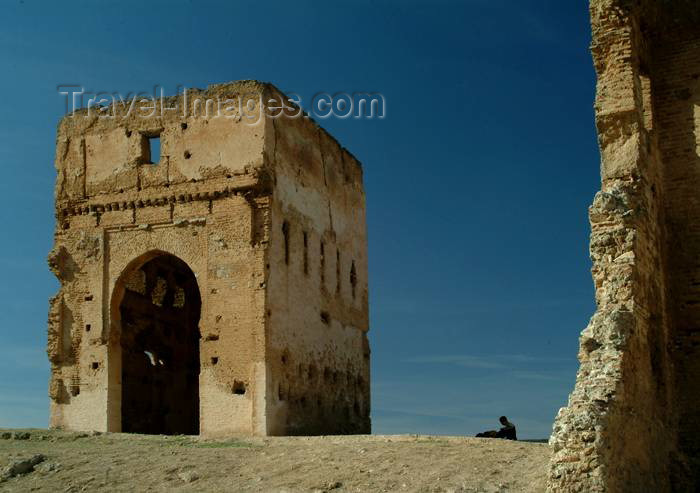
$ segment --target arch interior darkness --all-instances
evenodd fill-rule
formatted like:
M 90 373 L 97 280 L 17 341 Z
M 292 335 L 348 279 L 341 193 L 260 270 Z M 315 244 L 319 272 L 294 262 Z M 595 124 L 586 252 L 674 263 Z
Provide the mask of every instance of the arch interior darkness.
M 154 434 L 199 434 L 199 373 L 200 369 L 199 342 L 200 336 L 198 326 L 201 308 L 201 300 L 195 276 L 186 263 L 174 256 L 165 254 L 146 262 L 142 267 L 127 274 L 124 283 L 124 295 L 119 307 L 121 320 L 122 388 L 122 432 Z

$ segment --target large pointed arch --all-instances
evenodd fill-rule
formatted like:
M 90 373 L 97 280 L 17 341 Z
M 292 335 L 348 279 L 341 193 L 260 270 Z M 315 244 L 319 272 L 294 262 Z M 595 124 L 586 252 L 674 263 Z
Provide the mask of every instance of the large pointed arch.
M 199 434 L 199 373 L 200 369 L 199 324 L 201 313 L 201 295 L 195 274 L 181 258 L 163 251 L 154 250 L 141 255 L 128 264 L 115 284 L 110 301 L 110 329 L 109 333 L 111 381 L 116 387 L 110 396 L 111 429 L 126 432 L 162 434 Z

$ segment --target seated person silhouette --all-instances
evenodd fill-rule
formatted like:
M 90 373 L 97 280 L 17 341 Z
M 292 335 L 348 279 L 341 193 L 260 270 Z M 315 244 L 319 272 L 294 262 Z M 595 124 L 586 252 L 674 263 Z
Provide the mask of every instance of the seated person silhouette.
M 502 426 L 498 431 L 492 430 L 476 434 L 476 437 L 497 438 L 512 440 L 517 440 L 516 430 L 515 425 L 508 421 L 507 417 L 501 416 L 499 420 Z

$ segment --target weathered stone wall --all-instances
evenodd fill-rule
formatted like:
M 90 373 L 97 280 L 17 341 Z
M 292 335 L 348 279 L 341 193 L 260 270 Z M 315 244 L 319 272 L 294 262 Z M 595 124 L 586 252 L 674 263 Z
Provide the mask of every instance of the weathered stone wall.
M 665 181 L 665 208 L 668 260 L 668 311 L 671 323 L 670 347 L 675 367 L 673 386 L 676 411 L 675 417 L 680 459 L 678 466 L 680 475 L 687 478 L 686 483 L 700 487 L 700 174 L 700 26 L 695 23 L 695 29 L 682 29 L 676 32 L 669 32 L 655 46 L 655 101 L 659 143 Z M 693 5 L 693 13 L 697 10 L 697 5 Z
M 700 45 L 694 41 L 697 37 L 695 4 L 682 2 L 637 2 L 621 0 L 592 0 L 590 5 L 593 31 L 592 51 L 597 75 L 596 118 L 602 161 L 602 187 L 590 208 L 592 272 L 596 289 L 597 311 L 581 335 L 579 357 L 581 364 L 568 406 L 559 411 L 550 442 L 553 448 L 549 485 L 551 491 L 692 491 L 698 479 L 691 477 L 698 451 L 693 445 L 698 437 L 697 361 L 693 340 L 698 275 L 696 258 L 700 245 L 694 238 L 695 198 L 699 189 L 696 174 L 698 138 L 695 133 L 694 96 L 700 71 Z
M 172 255 L 184 262 L 196 280 L 200 299 L 198 368 L 172 370 L 172 376 L 196 371 L 199 390 L 199 433 L 210 435 L 231 433 L 282 434 L 298 430 L 342 432 L 351 428 L 313 427 L 319 416 L 305 413 L 305 429 L 288 426 L 288 416 L 279 413 L 277 368 L 283 346 L 297 365 L 321 364 L 315 352 L 320 345 L 352 361 L 363 361 L 368 349 L 357 342 L 367 328 L 366 248 L 361 170 L 353 159 L 351 178 L 339 188 L 352 188 L 355 199 L 345 202 L 345 191 L 330 195 L 318 181 L 303 184 L 304 173 L 313 174 L 298 147 L 310 145 L 317 154 L 322 141 L 295 134 L 296 125 L 341 147 L 308 119 L 267 118 L 260 103 L 278 92 L 270 85 L 249 81 L 216 86 L 165 100 L 165 110 L 135 107 L 127 117 L 128 106 L 110 107 L 119 117 L 106 118 L 93 108 L 65 117 L 58 127 L 55 244 L 48 261 L 62 286 L 50 303 L 48 355 L 52 365 L 51 393 L 51 426 L 79 430 L 121 431 L 123 386 L 125 355 L 141 352 L 149 323 L 166 335 L 185 303 L 176 301 L 186 282 L 182 269 L 162 274 L 148 262 Z M 299 247 L 294 245 L 294 266 L 279 261 L 279 218 L 286 214 L 291 192 L 297 202 L 311 200 L 303 211 L 309 234 L 332 234 L 334 229 L 315 222 L 333 207 L 340 222 L 355 221 L 354 228 L 342 229 L 348 255 L 357 255 L 358 298 L 355 328 L 331 333 L 319 321 L 318 307 L 322 306 L 319 292 L 303 288 L 308 275 L 297 268 Z M 258 101 L 255 110 L 217 112 L 216 106 L 207 108 L 197 102 L 217 98 L 221 100 Z M 277 310 L 280 280 L 295 292 L 292 306 Z M 179 364 L 167 358 L 185 349 L 163 346 L 154 367 Z M 148 140 L 160 136 L 160 162 L 152 165 Z M 357 382 L 345 382 L 336 388 L 340 394 L 355 395 Z M 152 396 L 142 395 L 171 413 L 176 406 Z M 149 300 L 154 300 L 153 320 L 144 319 Z M 285 319 L 285 310 L 294 324 L 275 325 L 275 316 Z M 301 214 L 290 218 L 298 237 Z M 368 373 L 368 363 L 355 369 Z M 141 311 L 132 318 L 128 308 Z M 326 201 L 312 201 L 319 193 Z
M 279 119 L 270 121 L 274 137 L 270 151 L 275 167 L 274 201 L 271 210 L 271 243 L 268 259 L 270 274 L 268 282 L 268 360 L 270 408 L 270 430 L 276 434 L 370 433 L 369 403 L 368 290 L 364 193 L 362 186 L 362 169 L 356 159 L 313 121 L 306 119 Z

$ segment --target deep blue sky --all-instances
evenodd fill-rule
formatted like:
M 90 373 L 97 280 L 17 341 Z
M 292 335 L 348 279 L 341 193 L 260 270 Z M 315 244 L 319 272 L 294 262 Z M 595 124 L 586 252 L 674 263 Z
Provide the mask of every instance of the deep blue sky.
M 59 287 L 44 261 L 52 243 L 55 127 L 65 108 L 56 86 L 76 83 L 92 91 L 148 91 L 158 84 L 170 95 L 180 86 L 195 87 L 237 79 L 265 79 L 308 100 L 317 92 L 380 91 L 387 100 L 387 117 L 382 120 L 327 119 L 321 123 L 364 163 L 369 237 L 373 432 L 469 434 L 497 426 L 496 417 L 505 413 L 515 422 L 522 437 L 547 437 L 558 408 L 564 405 L 575 379 L 577 338 L 594 309 L 588 247 L 587 208 L 599 184 L 599 160 L 593 121 L 594 75 L 590 60 L 587 3 L 553 0 L 290 2 L 48 2 L 7 0 L 0 4 L 1 113 L 0 142 L 2 224 L 0 300 L 0 427 L 46 426 L 48 417 L 46 339 L 47 300 Z

